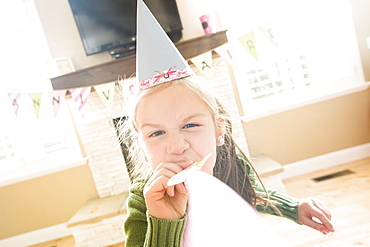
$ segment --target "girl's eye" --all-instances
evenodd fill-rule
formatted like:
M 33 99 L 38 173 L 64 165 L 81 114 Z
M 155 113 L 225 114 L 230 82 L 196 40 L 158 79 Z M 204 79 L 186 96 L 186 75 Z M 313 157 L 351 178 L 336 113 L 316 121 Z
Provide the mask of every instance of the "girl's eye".
M 155 131 L 157 132 L 153 132 L 153 133 L 148 136 L 150 137 L 155 137 L 161 135 L 165 133 L 164 131 Z
M 184 129 L 189 128 L 196 127 L 200 126 L 197 124 L 187 124 L 182 128 Z

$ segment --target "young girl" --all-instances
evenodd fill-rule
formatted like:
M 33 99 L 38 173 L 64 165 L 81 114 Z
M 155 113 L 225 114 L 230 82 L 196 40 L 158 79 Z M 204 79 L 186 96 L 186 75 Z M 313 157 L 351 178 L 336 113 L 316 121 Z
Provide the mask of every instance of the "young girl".
M 137 84 L 133 86 L 135 93 L 131 103 L 125 106 L 128 117 L 120 135 L 129 149 L 130 167 L 134 167 L 133 176 L 137 178 L 132 185 L 127 202 L 127 216 L 124 226 L 126 237 L 126 246 L 181 246 L 187 217 L 186 212 L 188 192 L 183 182 L 169 187 L 168 180 L 208 154 L 213 153 L 201 170 L 214 176 L 229 186 L 260 212 L 284 216 L 298 223 L 307 225 L 325 234 L 334 230 L 330 221 L 331 216 L 329 210 L 319 201 L 312 199 L 299 201 L 274 191 L 265 191 L 247 158 L 234 142 L 232 135 L 232 128 L 228 113 L 217 98 L 207 86 L 208 84 L 192 75 L 191 69 L 145 5 L 143 1 L 138 0 L 136 70 Z M 313 217 L 317 218 L 321 223 L 314 222 Z
M 325 234 L 335 230 L 330 222 L 331 214 L 324 204 L 314 199 L 307 199 L 299 201 L 271 190 L 265 192 L 247 158 L 237 146 L 232 137 L 232 128 L 228 113 L 212 92 L 206 87 L 208 84 L 194 76 L 190 76 L 150 87 L 138 92 L 133 102 L 125 128 L 126 143 L 130 148 L 130 159 L 135 170 L 136 179 L 131 188 L 128 200 L 128 212 L 124 227 L 126 238 L 126 246 L 181 246 L 186 218 L 186 210 L 188 195 L 186 188 L 183 183 L 172 186 L 167 186 L 167 181 L 172 177 L 211 152 L 211 156 L 201 170 L 218 178 L 233 189 L 260 212 L 282 216 L 301 224 L 309 226 Z M 317 217 L 322 223 L 318 223 L 311 218 Z

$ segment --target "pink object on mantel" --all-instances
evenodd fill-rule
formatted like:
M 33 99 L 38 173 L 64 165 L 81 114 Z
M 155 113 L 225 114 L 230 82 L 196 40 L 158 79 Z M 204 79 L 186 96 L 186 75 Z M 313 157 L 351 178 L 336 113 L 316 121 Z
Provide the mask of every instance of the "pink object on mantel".
M 203 14 L 200 18 L 200 20 L 202 24 L 203 29 L 205 34 L 209 34 L 213 33 L 211 24 L 210 23 L 210 18 L 208 14 L 204 15 Z
M 199 171 L 186 178 L 186 184 L 189 194 L 189 198 L 187 212 L 187 221 L 184 236 L 183 247 L 201 247 L 210 246 L 215 247 L 264 246 L 290 246 L 275 232 L 271 228 L 242 197 L 235 193 L 232 189 L 216 178 L 203 172 Z

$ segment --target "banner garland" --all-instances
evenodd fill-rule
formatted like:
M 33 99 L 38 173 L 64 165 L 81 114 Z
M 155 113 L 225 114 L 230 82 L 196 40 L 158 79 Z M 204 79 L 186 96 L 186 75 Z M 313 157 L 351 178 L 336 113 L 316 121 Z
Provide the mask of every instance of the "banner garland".
M 54 114 L 55 118 L 56 117 L 59 110 L 59 108 L 62 103 L 65 99 L 65 97 L 67 90 L 60 90 L 62 91 L 57 91 L 49 92 L 50 102 L 52 106 Z
M 60 90 L 49 92 L 50 102 L 54 113 L 54 117 L 56 117 L 60 106 L 65 99 L 65 96 L 68 90 L 74 99 L 81 114 L 83 117 L 86 110 L 88 97 L 91 91 L 91 87 L 85 87 L 83 88 L 79 88 L 67 90 Z M 106 108 L 110 111 L 113 105 L 115 89 L 115 82 L 112 82 L 99 85 L 93 86 Z M 212 52 L 207 52 L 191 59 L 193 63 L 206 77 L 211 78 L 213 77 Z M 248 51 L 258 62 L 257 47 L 254 35 L 254 30 L 237 39 Z M 216 52 L 231 65 L 235 66 L 234 56 L 234 52 L 230 43 L 230 42 L 214 49 Z M 276 31 L 273 23 L 268 23 L 262 25 L 259 29 L 277 48 L 278 46 L 276 35 Z M 20 101 L 21 93 L 7 93 L 15 115 L 17 117 L 21 106 Z M 42 93 L 28 93 L 29 97 L 31 98 L 33 107 L 35 111 L 36 117 L 38 117 L 41 105 Z M 200 17 L 203 26 L 209 29 L 205 28 L 204 33 L 212 33 L 212 30 L 210 26 L 204 26 L 204 22 L 209 23 L 209 16 L 208 15 Z
M 70 89 L 69 91 L 71 94 L 73 99 L 77 105 L 78 108 L 83 118 L 87 108 L 87 100 L 89 95 L 91 91 L 91 87 L 85 87 L 83 88 Z
M 37 119 L 38 118 L 41 104 L 41 101 L 42 93 L 30 93 L 28 94 L 32 101 L 32 104 L 36 114 Z
M 18 115 L 20 104 L 19 105 L 21 94 L 22 93 L 8 93 L 8 95 L 10 99 L 12 106 L 16 116 Z
M 257 62 L 258 60 L 258 59 L 256 47 L 254 35 L 254 32 L 251 32 L 243 36 L 238 39 L 241 43 L 248 51 L 256 60 Z
M 107 83 L 95 86 L 94 87 L 95 90 L 107 109 L 108 109 L 108 112 L 110 112 L 113 105 L 115 89 L 115 82 L 110 82 L 112 83 Z

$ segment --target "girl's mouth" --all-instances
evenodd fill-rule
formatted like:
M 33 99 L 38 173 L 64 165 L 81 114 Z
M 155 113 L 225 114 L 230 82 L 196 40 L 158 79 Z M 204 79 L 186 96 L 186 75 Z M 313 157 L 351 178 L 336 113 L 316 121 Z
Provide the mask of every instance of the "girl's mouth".
M 203 158 L 189 166 L 185 169 L 174 176 L 170 179 L 168 180 L 167 185 L 170 186 L 171 186 L 184 182 L 189 175 L 194 172 L 197 171 L 201 170 L 201 169 L 211 155 L 213 153 L 210 153 Z
M 174 162 L 179 165 L 184 169 L 185 169 L 192 165 L 193 163 L 194 165 L 194 161 L 190 160 L 182 160 L 184 161 Z

